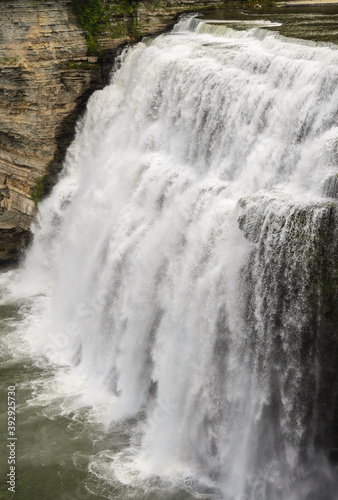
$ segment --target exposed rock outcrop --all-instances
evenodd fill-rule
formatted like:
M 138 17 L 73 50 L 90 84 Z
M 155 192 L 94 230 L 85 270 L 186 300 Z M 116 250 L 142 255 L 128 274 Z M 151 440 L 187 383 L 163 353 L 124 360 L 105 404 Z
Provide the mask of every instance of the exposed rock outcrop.
M 41 177 L 45 176 L 48 172 L 64 136 L 69 130 L 64 130 L 62 124 L 76 108 L 82 95 L 100 84 L 101 71 L 96 61 L 88 60 L 86 43 L 81 30 L 77 25 L 70 1 L 60 0 L 53 2 L 33 2 L 29 0 L 5 0 L 0 3 L 0 16 L 1 22 L 0 43 L 0 191 L 1 195 L 0 206 L 3 213 L 1 220 L 6 221 L 7 213 L 17 214 L 17 220 L 16 232 L 20 232 L 23 226 L 27 230 L 35 209 L 34 193 L 37 197 L 36 187 Z M 70 61 L 85 61 L 88 65 L 88 72 L 68 67 Z M 4 232 L 1 238 L 1 250 L 2 261 L 7 257 L 3 244 L 9 229 L 0 229 Z M 15 258 L 13 244 L 8 254 L 8 259 Z

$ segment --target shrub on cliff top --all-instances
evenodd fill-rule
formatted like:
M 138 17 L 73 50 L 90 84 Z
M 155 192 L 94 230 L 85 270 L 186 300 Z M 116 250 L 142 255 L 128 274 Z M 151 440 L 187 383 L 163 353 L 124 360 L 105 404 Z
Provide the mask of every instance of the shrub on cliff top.
M 82 29 L 85 35 L 89 53 L 96 54 L 100 52 L 100 48 L 97 41 L 99 35 L 108 30 L 112 31 L 111 22 L 111 17 L 121 16 L 124 20 L 118 25 L 124 29 L 119 29 L 118 34 L 127 34 L 132 37 L 137 38 L 139 35 L 136 17 L 136 7 L 139 0 L 73 0 L 74 11 L 77 17 L 78 22 Z M 110 34 L 114 37 L 114 33 Z

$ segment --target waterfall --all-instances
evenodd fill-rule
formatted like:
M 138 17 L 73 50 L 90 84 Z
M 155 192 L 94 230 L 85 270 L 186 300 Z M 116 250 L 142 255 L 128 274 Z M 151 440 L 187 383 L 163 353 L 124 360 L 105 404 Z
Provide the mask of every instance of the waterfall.
M 85 381 L 90 394 L 103 389 L 112 398 L 105 424 L 136 418 L 134 439 L 127 450 L 110 453 L 108 466 L 100 456 L 92 460 L 91 471 L 106 469 L 112 479 L 137 483 L 183 484 L 192 495 L 231 500 L 336 500 L 338 487 L 333 455 L 337 448 L 338 382 L 337 294 L 337 201 L 322 196 L 326 180 L 337 173 L 338 145 L 338 55 L 336 47 L 284 38 L 264 28 L 264 20 L 239 29 L 230 23 L 203 22 L 194 18 L 183 18 L 172 32 L 125 50 L 108 86 L 92 95 L 66 158 L 64 170 L 50 197 L 41 203 L 34 229 L 34 241 L 23 264 L 20 281 L 13 285 L 13 294 L 27 293 L 42 297 L 34 341 L 54 363 L 67 363 Z

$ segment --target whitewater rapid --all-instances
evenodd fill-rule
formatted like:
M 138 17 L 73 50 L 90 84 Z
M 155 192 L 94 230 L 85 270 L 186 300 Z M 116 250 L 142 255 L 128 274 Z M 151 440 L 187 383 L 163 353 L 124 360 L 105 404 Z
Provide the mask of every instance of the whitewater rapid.
M 240 200 L 265 191 L 274 201 L 261 200 L 266 214 L 291 214 L 293 199 L 299 207 L 321 202 L 325 178 L 337 173 L 338 139 L 338 53 L 335 47 L 287 39 L 265 29 L 263 20 L 241 30 L 224 23 L 202 22 L 194 18 L 183 18 L 172 32 L 124 50 L 110 84 L 90 98 L 84 118 L 79 122 L 76 137 L 68 152 L 63 172 L 50 197 L 41 203 L 34 229 L 34 240 L 18 276 L 10 275 L 10 293 L 17 297 L 31 297 L 34 304 L 26 320 L 25 342 L 56 365 L 67 366 L 68 391 L 73 377 L 84 405 L 106 403 L 101 418 L 107 429 L 117 421 L 136 418 L 134 437 L 127 449 L 94 457 L 89 468 L 103 480 L 153 488 L 161 499 L 161 488 L 183 484 L 191 494 L 230 500 L 335 500 L 337 484 L 336 472 L 322 449 L 318 453 L 308 435 L 309 415 L 298 400 L 304 378 L 300 351 L 294 341 L 303 315 L 290 307 L 289 316 L 295 317 L 295 337 L 284 332 L 284 356 L 290 362 L 273 386 L 277 363 L 269 339 L 274 336 L 274 325 L 264 308 L 278 284 L 272 270 L 268 283 L 262 279 L 277 243 L 262 255 L 251 257 L 255 242 L 248 240 L 239 226 Z M 248 307 L 255 318 L 254 331 L 248 321 Z M 277 416 L 266 410 L 278 407 Z M 288 244 L 285 236 L 278 243 Z

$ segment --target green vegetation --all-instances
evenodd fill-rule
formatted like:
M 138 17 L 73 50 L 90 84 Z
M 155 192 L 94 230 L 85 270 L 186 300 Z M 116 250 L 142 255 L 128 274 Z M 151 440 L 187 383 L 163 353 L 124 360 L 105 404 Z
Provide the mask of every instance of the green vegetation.
M 67 69 L 87 70 L 91 70 L 93 67 L 93 63 L 89 63 L 86 61 L 75 61 L 69 60 L 71 61 L 67 61 L 65 65 Z
M 125 24 L 121 22 L 118 22 L 115 27 L 114 26 L 111 30 L 111 38 L 121 38 L 127 35 L 127 30 Z
M 132 20 L 132 22 L 128 24 L 128 35 L 133 38 L 137 38 L 137 39 L 141 37 L 141 34 L 139 29 L 138 24 L 136 20 Z
M 38 178 L 37 177 L 36 183 L 34 187 L 31 191 L 31 198 L 34 202 L 36 208 L 39 201 L 44 190 L 44 177 L 42 176 Z
M 138 3 L 131 0 L 121 0 L 113 2 L 112 3 L 111 1 L 107 7 L 107 11 L 116 15 L 133 15 L 135 12 L 136 3 Z
M 9 66 L 15 65 L 18 64 L 19 60 L 18 56 L 14 56 L 16 57 L 4 57 L 0 58 L 0 65 Z
M 104 29 L 103 22 L 105 19 L 104 9 L 102 4 L 100 0 L 84 0 L 75 3 L 75 11 L 80 25 L 84 31 L 86 35 L 94 37 L 101 33 Z
M 100 48 L 95 39 L 101 33 L 106 30 L 106 18 L 103 6 L 100 0 L 79 0 L 74 3 L 74 10 L 78 21 L 85 34 L 89 53 L 95 54 L 100 52 Z
M 74 11 L 77 17 L 78 22 L 83 31 L 87 41 L 88 53 L 94 55 L 98 55 L 103 51 L 97 39 L 105 32 L 112 38 L 121 38 L 127 36 L 134 38 L 139 38 L 140 34 L 137 22 L 136 12 L 137 4 L 137 0 L 74 0 Z M 116 23 L 116 17 L 121 17 L 121 20 Z M 114 18 L 115 23 L 111 21 Z

